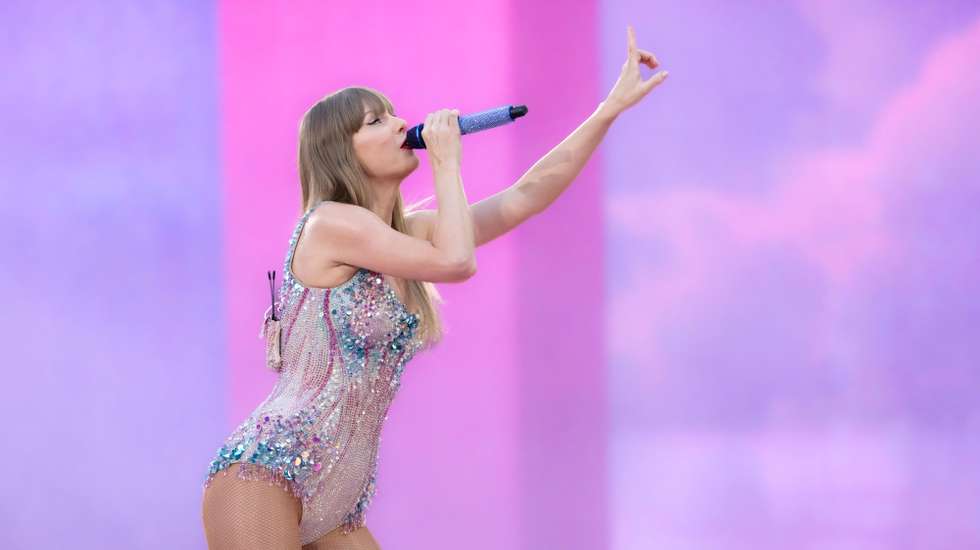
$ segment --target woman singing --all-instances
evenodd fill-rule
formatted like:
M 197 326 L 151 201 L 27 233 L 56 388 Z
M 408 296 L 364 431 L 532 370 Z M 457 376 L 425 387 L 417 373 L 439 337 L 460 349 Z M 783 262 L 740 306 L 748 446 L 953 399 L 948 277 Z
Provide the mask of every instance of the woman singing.
M 644 82 L 638 65 L 659 66 L 653 54 L 637 48 L 632 27 L 628 27 L 628 57 L 614 87 L 592 115 L 510 187 L 470 206 L 460 177 L 461 151 L 457 109 L 443 109 L 427 115 L 422 133 L 428 152 L 438 204 L 436 211 L 404 208 L 399 184 L 420 165 L 413 149 L 405 147 L 406 120 L 396 117 L 391 103 L 374 89 L 349 87 L 322 98 L 304 114 L 299 128 L 298 167 L 302 193 L 302 212 L 289 241 L 278 298 L 264 320 L 267 361 L 280 375 L 270 394 L 225 440 L 210 465 L 204 488 L 202 512 L 207 541 L 210 549 L 379 549 L 364 520 L 375 489 L 380 431 L 407 362 L 422 349 L 437 343 L 441 337 L 434 282 L 462 282 L 476 273 L 475 248 L 501 236 L 551 204 L 576 177 L 617 116 L 643 98 L 668 75 L 663 70 Z

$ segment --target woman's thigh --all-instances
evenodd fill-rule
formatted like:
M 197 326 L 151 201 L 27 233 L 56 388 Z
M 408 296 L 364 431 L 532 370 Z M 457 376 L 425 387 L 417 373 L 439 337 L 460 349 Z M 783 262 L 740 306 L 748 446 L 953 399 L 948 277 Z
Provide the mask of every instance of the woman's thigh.
M 234 462 L 227 470 L 227 474 L 221 472 L 213 478 L 210 485 L 204 492 L 202 507 L 202 517 L 209 550 L 289 549 L 296 550 L 301 548 L 299 537 L 299 524 L 303 507 L 298 499 L 281 488 L 264 481 L 239 479 L 237 475 L 239 464 Z
M 336 528 L 311 544 L 303 546 L 301 550 L 380 550 L 380 546 L 374 538 L 366 526 L 357 529 L 348 534 L 344 534 L 341 527 Z

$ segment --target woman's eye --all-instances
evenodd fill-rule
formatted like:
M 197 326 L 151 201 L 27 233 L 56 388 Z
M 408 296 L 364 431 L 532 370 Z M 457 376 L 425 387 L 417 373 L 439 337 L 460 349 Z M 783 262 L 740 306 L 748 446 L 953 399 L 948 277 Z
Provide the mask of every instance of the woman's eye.
M 380 121 L 380 118 L 378 118 L 374 119 L 371 123 L 372 124 L 374 124 L 374 122 Z

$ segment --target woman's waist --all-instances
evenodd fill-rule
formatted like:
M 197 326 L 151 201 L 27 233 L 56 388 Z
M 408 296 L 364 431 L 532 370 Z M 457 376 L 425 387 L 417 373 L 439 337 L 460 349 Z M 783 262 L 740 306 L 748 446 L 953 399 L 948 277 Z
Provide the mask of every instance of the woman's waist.
M 354 446 L 358 448 L 371 447 L 377 445 L 381 428 L 391 401 L 375 392 L 365 391 L 362 395 L 321 395 L 305 400 L 292 400 L 286 399 L 268 400 L 254 410 L 249 418 L 251 437 L 259 441 L 269 441 L 268 446 L 285 449 L 291 447 L 306 450 L 321 447 L 343 448 Z
M 395 396 L 400 386 L 400 376 L 403 369 L 401 365 L 363 359 L 358 362 L 344 361 L 333 361 L 325 364 L 315 361 L 285 362 L 276 383 L 262 404 L 256 410 L 266 409 L 291 413 L 306 410 L 329 411 L 339 403 L 347 402 L 366 403 L 378 403 L 386 407 Z

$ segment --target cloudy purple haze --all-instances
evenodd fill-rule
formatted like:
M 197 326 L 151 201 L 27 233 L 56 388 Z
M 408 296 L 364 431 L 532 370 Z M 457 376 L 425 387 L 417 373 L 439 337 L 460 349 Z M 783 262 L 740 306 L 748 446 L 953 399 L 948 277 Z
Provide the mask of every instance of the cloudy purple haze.
M 973 2 L 561 2 L 410 3 L 239 2 L 105 2 L 80 8 L 58 2 L 6 2 L 0 13 L 9 26 L 0 47 L 6 83 L 0 89 L 3 287 L 8 355 L 3 413 L 0 547 L 204 548 L 199 486 L 219 442 L 270 389 L 275 375 L 263 369 L 257 328 L 268 299 L 264 270 L 279 269 L 299 205 L 294 161 L 298 118 L 313 101 L 342 86 L 361 84 L 384 90 L 411 124 L 443 106 L 471 112 L 508 103 L 527 103 L 529 115 L 513 125 L 464 138 L 463 179 L 471 202 L 503 189 L 583 121 L 615 81 L 624 58 L 626 24 L 672 74 L 664 85 L 616 121 L 599 150 L 569 190 L 548 210 L 478 251 L 480 272 L 464 285 L 442 285 L 447 341 L 409 364 L 383 433 L 378 490 L 367 524 L 385 549 L 457 548 L 930 550 L 980 548 L 980 292 L 980 139 L 980 6 Z M 409 200 L 432 194 L 426 158 L 402 188 Z

